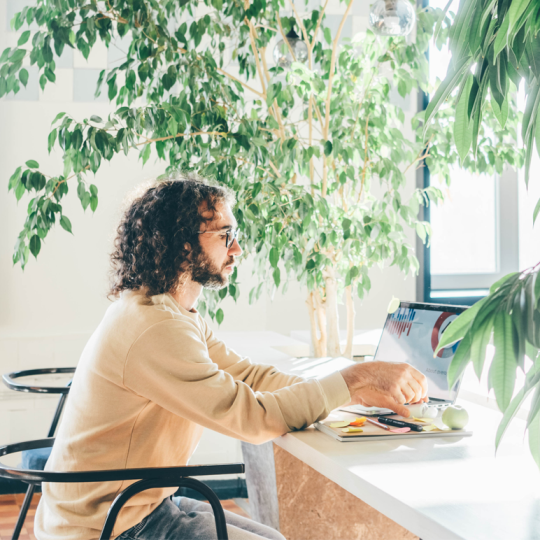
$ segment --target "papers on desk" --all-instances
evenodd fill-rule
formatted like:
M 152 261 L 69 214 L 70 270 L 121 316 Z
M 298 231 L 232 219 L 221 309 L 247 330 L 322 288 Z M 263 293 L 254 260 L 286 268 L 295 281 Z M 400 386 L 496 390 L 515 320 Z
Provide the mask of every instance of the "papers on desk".
M 318 422 L 314 424 L 315 428 L 341 442 L 356 442 L 362 440 L 380 440 L 413 438 L 434 437 L 458 437 L 471 436 L 472 432 L 464 429 L 458 430 L 452 430 L 448 428 L 441 422 L 440 418 L 435 419 L 425 418 L 405 418 L 398 415 L 388 415 L 392 418 L 423 426 L 423 431 L 419 432 L 414 431 L 400 432 L 397 430 L 386 430 L 368 422 L 362 424 L 362 431 L 353 430 L 346 427 L 355 424 L 353 415 L 345 412 L 334 412 L 328 419 L 322 422 Z

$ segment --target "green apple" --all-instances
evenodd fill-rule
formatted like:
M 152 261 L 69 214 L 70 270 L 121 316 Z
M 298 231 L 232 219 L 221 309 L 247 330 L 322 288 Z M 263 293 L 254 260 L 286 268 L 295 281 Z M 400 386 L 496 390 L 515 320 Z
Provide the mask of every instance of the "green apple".
M 452 406 L 448 406 L 443 413 L 442 418 L 442 422 L 447 426 L 452 429 L 462 429 L 467 425 L 469 418 L 467 411 L 460 406 L 456 405 Z

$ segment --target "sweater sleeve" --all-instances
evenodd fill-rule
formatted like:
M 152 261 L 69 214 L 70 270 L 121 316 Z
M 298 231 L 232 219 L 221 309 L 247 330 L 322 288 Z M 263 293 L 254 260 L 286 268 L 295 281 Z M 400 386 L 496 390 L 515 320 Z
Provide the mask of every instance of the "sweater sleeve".
M 238 363 L 238 356 L 234 353 L 237 361 L 227 365 L 227 359 L 221 359 L 224 370 L 211 359 L 204 335 L 194 322 L 175 319 L 169 319 L 155 324 L 146 330 L 132 346 L 126 359 L 124 370 L 124 386 L 169 411 L 215 431 L 256 444 L 265 442 L 292 430 L 301 429 L 328 415 L 331 410 L 350 400 L 348 389 L 340 374 L 333 374 L 321 380 L 302 380 L 291 385 L 271 391 L 255 390 L 240 377 L 236 379 L 227 369 Z M 246 377 L 257 385 L 259 377 L 250 371 L 249 367 L 243 367 L 238 372 L 244 371 L 251 372 Z
M 219 368 L 230 374 L 234 380 L 241 381 L 247 384 L 255 391 L 263 392 L 268 391 L 270 392 L 305 381 L 303 377 L 287 374 L 282 372 L 273 366 L 261 364 L 254 364 L 247 358 L 240 356 L 233 350 L 228 348 L 224 342 L 220 341 L 208 327 L 205 321 L 202 321 L 205 326 L 205 338 L 211 360 L 217 364 Z

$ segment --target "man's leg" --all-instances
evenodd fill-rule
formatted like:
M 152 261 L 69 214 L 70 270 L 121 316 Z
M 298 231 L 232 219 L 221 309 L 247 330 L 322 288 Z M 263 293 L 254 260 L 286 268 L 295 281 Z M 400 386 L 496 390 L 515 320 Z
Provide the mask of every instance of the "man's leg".
M 213 511 L 209 504 L 183 497 L 177 497 L 172 501 L 168 498 L 153 512 L 137 525 L 120 535 L 116 540 L 216 540 L 217 536 Z M 225 510 L 229 540 L 285 540 L 283 536 L 275 530 Z
M 279 532 L 272 528 L 249 519 L 229 511 L 225 510 L 225 516 L 228 527 L 229 536 L 230 540 L 243 539 L 253 539 L 286 540 Z M 205 521 L 212 530 L 210 538 L 214 539 L 216 536 L 216 532 L 214 514 L 211 506 L 207 503 L 185 497 L 174 497 L 173 502 L 178 505 L 179 509 L 184 512 L 189 516 L 193 515 L 204 516 Z

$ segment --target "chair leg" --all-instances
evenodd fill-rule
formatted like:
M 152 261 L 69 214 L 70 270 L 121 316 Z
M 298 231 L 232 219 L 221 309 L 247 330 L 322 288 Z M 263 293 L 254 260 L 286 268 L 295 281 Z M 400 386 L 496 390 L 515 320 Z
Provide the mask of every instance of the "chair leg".
M 31 503 L 36 486 L 31 483 L 28 487 L 17 521 L 14 530 L 12 537 L 12 540 L 18 540 L 20 533 L 25 521 L 30 504 Z
M 212 507 L 213 510 L 218 540 L 228 540 L 228 535 L 225 515 L 219 499 L 212 489 L 202 482 L 193 478 L 185 477 L 165 481 L 160 478 L 140 480 L 130 485 L 117 496 L 109 509 L 99 540 L 110 540 L 117 517 L 124 504 L 133 496 L 143 491 L 154 488 L 175 487 L 188 487 L 204 495 Z

